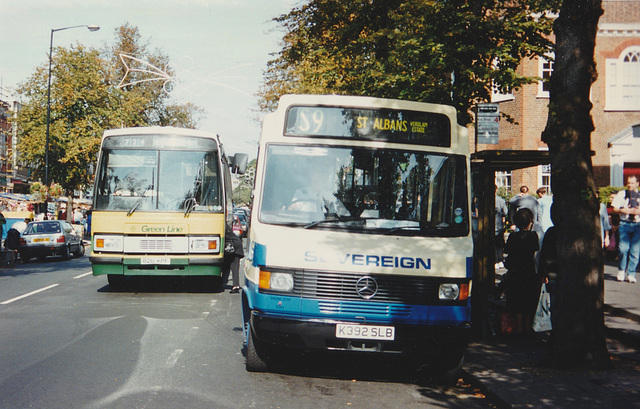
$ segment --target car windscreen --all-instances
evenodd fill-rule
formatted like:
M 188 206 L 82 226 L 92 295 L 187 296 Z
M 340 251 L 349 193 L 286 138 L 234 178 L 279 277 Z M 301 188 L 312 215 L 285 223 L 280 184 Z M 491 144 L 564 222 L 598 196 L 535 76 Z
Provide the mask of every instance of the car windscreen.
M 23 234 L 27 235 L 34 234 L 50 234 L 61 233 L 60 224 L 55 222 L 51 223 L 52 222 L 34 222 L 29 224 Z

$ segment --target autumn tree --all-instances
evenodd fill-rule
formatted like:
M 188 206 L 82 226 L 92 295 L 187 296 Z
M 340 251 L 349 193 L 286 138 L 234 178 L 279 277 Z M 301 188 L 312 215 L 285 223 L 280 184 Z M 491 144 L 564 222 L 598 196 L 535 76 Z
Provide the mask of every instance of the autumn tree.
M 52 67 L 49 144 L 49 181 L 54 181 L 61 184 L 68 194 L 89 182 L 91 176 L 87 170 L 87 164 L 92 163 L 95 159 L 103 130 L 115 124 L 109 122 L 113 99 L 108 80 L 109 76 L 105 63 L 97 50 L 90 50 L 80 45 L 67 49 L 59 47 L 55 51 L 54 63 Z M 18 115 L 17 126 L 19 137 L 18 149 L 21 160 L 34 165 L 34 177 L 41 178 L 44 174 L 46 135 L 47 90 L 47 66 L 43 65 L 25 82 L 21 84 L 18 91 L 24 100 Z
M 250 204 L 252 199 L 251 200 L 251 195 L 254 184 L 255 174 L 257 161 L 255 159 L 248 163 L 247 168 L 244 174 L 238 176 L 239 181 L 238 185 L 234 188 L 233 193 L 233 202 L 238 205 L 243 204 Z
M 149 42 L 143 38 L 138 28 L 127 23 L 114 30 L 116 40 L 114 45 L 105 49 L 105 55 L 109 56 L 109 64 L 113 74 L 113 82 L 127 103 L 122 104 L 121 120 L 128 126 L 143 126 L 147 125 L 170 126 L 180 126 L 190 128 L 195 128 L 198 118 L 202 113 L 202 109 L 190 103 L 182 104 L 176 104 L 171 101 L 170 94 L 176 80 L 174 70 L 171 68 L 169 58 L 157 49 L 151 50 Z
M 556 1 L 517 0 L 513 1 L 479 0 L 472 2 L 461 0 L 436 1 L 432 0 L 311 0 L 276 19 L 284 31 L 282 50 L 269 62 L 260 96 L 260 108 L 266 111 L 274 109 L 280 95 L 287 93 L 335 94 L 365 95 L 453 105 L 458 109 L 460 124 L 470 124 L 472 107 L 478 102 L 488 101 L 494 88 L 505 92 L 538 79 L 519 75 L 516 68 L 524 58 L 545 54 L 552 48 L 549 39 L 553 23 L 544 11 L 557 9 Z
M 563 367 L 580 367 L 601 368 L 609 366 L 609 357 L 605 342 L 604 309 L 604 276 L 598 212 L 599 202 L 595 196 L 596 190 L 592 168 L 590 138 L 594 125 L 590 112 L 592 107 L 589 96 L 591 86 L 597 77 L 594 53 L 598 21 L 602 13 L 602 0 L 564 0 L 559 16 L 554 25 L 556 40 L 554 71 L 550 81 L 550 100 L 548 121 L 542 139 L 549 147 L 552 171 L 551 184 L 554 195 L 552 219 L 558 231 L 559 272 L 557 301 L 553 312 L 556 325 L 553 330 L 553 357 L 556 364 Z
M 86 48 L 80 44 L 68 48 L 55 47 L 52 57 L 49 147 L 49 180 L 61 184 L 67 196 L 72 197 L 74 191 L 90 183 L 92 175 L 87 165 L 95 162 L 102 134 L 105 129 L 129 126 L 167 125 L 187 127 L 195 127 L 201 109 L 190 104 L 177 104 L 171 101 L 161 83 L 157 81 L 134 82 L 126 87 L 118 87 L 124 77 L 125 66 L 114 51 L 124 48 L 135 53 L 140 60 L 159 65 L 171 75 L 168 58 L 158 51 L 147 53 L 146 48 L 139 45 L 142 41 L 136 27 L 124 26 L 120 31 L 116 30 L 116 46 L 101 51 Z M 19 139 L 18 148 L 21 160 L 32 165 L 34 179 L 43 178 L 45 161 L 48 64 L 43 64 L 24 82 L 19 87 L 18 92 L 22 99 L 22 107 L 18 114 L 16 127 Z

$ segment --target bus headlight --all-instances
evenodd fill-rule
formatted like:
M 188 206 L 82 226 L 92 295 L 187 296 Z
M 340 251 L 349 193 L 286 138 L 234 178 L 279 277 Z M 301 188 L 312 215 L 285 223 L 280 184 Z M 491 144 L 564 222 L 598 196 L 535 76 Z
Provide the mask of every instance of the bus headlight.
M 439 300 L 464 300 L 468 299 L 469 293 L 469 284 L 444 283 L 439 286 Z
M 124 242 L 123 236 L 113 235 L 103 235 L 95 234 L 93 241 L 93 250 L 97 252 L 123 252 L 123 240 Z
M 294 286 L 294 282 L 292 274 L 279 272 L 273 272 L 261 270 L 260 273 L 259 284 L 259 288 L 262 289 L 283 292 L 291 292 Z
M 220 253 L 220 236 L 191 236 L 189 239 L 189 249 L 191 253 L 211 253 L 216 254 Z

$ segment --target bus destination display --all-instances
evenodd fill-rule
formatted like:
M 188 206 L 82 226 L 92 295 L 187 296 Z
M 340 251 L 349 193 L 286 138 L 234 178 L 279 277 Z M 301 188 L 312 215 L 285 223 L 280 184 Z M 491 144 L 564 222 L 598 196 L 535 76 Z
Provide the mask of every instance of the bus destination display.
M 449 118 L 445 114 L 402 110 L 380 109 L 379 110 L 354 108 L 317 106 L 292 106 L 287 113 L 285 135 L 290 136 L 298 136 L 344 138 L 362 139 L 445 147 L 451 146 L 451 126 Z

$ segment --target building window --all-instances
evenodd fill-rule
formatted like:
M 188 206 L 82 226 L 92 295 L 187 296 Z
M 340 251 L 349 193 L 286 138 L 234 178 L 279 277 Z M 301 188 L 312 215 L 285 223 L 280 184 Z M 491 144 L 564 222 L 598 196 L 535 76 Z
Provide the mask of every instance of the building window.
M 504 191 L 510 192 L 512 185 L 512 173 L 509 171 L 495 171 L 495 184 L 499 189 L 504 188 Z
M 538 183 L 538 188 L 543 187 L 547 189 L 547 193 L 551 195 L 551 164 L 541 165 L 538 168 L 538 176 L 539 174 Z
M 606 110 L 635 111 L 640 110 L 640 47 L 634 46 L 626 49 L 620 54 L 619 58 L 610 59 L 606 59 Z
M 554 67 L 553 56 L 554 55 L 550 55 L 548 59 L 543 57 L 539 58 L 539 76 L 541 79 L 538 86 L 538 98 L 549 98 L 549 80 L 553 72 Z

